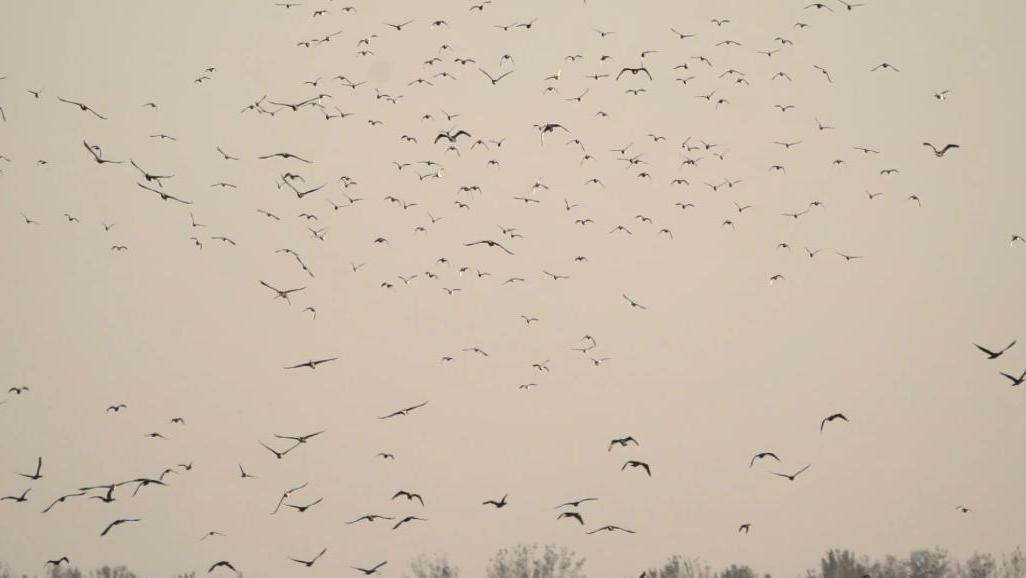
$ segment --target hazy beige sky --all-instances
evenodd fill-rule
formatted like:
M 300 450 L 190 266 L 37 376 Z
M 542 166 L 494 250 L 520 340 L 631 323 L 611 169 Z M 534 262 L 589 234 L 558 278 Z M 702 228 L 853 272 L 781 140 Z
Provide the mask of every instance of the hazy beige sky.
M 389 577 L 421 552 L 443 552 L 474 577 L 499 547 L 527 541 L 565 545 L 588 557 L 591 576 L 627 576 L 676 552 L 792 577 L 833 546 L 877 555 L 939 545 L 958 553 L 1010 550 L 1026 535 L 1026 393 L 998 374 L 1026 368 L 1026 341 L 990 362 L 972 344 L 998 348 L 1023 335 L 1026 243 L 1009 248 L 1011 234 L 1026 234 L 1026 204 L 1019 175 L 1023 147 L 1021 2 L 871 1 L 853 11 L 803 9 L 806 1 L 560 2 L 497 0 L 478 13 L 466 2 L 360 2 L 305 1 L 288 11 L 269 2 L 73 2 L 0 3 L 0 155 L 0 271 L 0 385 L 31 390 L 0 394 L 0 496 L 30 491 L 27 503 L 0 502 L 0 558 L 29 573 L 62 554 L 81 567 L 120 562 L 151 576 L 205 568 L 228 559 L 249 576 L 340 575 L 387 558 Z M 81 486 L 150 476 L 187 461 L 195 465 L 160 488 L 120 489 L 113 504 L 79 498 L 40 513 L 52 500 Z M 165 203 L 136 186 L 140 174 L 127 165 L 97 165 L 82 147 L 83 138 L 114 160 L 134 160 L 192 206 Z M 238 111 L 259 98 L 296 103 L 320 93 L 352 117 L 327 121 L 316 108 L 265 115 Z M 322 430 L 328 431 L 277 462 L 257 441 Z M 304 513 L 269 514 L 284 489 L 308 481 L 292 503 L 324 502 Z M 301 199 L 274 184 L 287 170 L 325 188 Z M 429 518 L 393 531 L 387 523 L 344 525 L 364 513 Z M 585 496 L 584 527 L 555 517 L 554 505 Z M 459 156 L 431 140 L 453 126 L 473 135 L 458 140 Z M 417 179 L 428 167 L 392 165 L 431 159 L 444 165 L 441 179 Z M 341 358 L 312 372 L 282 366 L 332 355 Z M 422 493 L 426 507 L 388 499 L 399 488 Z M 572 133 L 547 133 L 543 147 L 532 124 L 559 122 Z M 285 304 L 257 281 L 283 288 L 307 287 Z M 628 167 L 611 149 L 627 146 L 649 164 Z M 614 75 L 642 60 L 655 79 Z M 599 366 L 573 350 L 594 335 Z M 747 465 L 759 450 L 774 450 L 784 463 Z M 311 557 L 326 546 L 329 553 L 309 571 L 287 560 Z M 619 468 L 630 458 L 650 463 L 653 477 Z M 517 70 L 493 87 L 466 57 L 492 73 Z M 920 143 L 962 145 L 939 160 Z M 428 406 L 390 421 L 376 417 L 428 400 Z M 608 440 L 628 434 L 641 445 L 607 451 Z M 681 151 L 687 137 L 718 144 L 711 150 Z M 56 100 L 58 96 L 91 105 L 106 121 Z M 133 516 L 144 521 L 98 535 L 109 522 Z M 284 150 L 314 161 L 256 160 Z M 609 523 L 638 533 L 584 535 Z M 836 411 L 850 418 L 819 431 L 820 419 Z M 465 242 L 498 239 L 516 255 Z M 44 479 L 20 479 L 42 455 Z M 509 507 L 496 511 L 480 503 L 509 493 Z M 296 250 L 316 276 L 274 250 Z M 339 31 L 329 42 L 306 49 L 296 43 Z M 774 475 L 812 464 L 793 484 Z M 332 78 L 340 74 L 364 84 L 353 91 Z M 495 28 L 537 18 L 530 30 Z M 337 212 L 345 194 L 366 199 Z M 374 89 L 400 98 L 395 105 L 375 97 Z M 384 25 L 414 19 L 401 33 Z M 799 219 L 783 217 L 822 201 Z M 328 227 L 321 242 L 306 227 Z M 623 292 L 649 309 L 631 309 Z M 869 71 L 884 61 L 901 70 Z M 239 479 L 239 463 L 258 479 Z M 212 529 L 228 535 L 199 542 Z M 681 41 L 668 28 L 697 36 Z M 359 183 L 342 190 L 342 174 Z

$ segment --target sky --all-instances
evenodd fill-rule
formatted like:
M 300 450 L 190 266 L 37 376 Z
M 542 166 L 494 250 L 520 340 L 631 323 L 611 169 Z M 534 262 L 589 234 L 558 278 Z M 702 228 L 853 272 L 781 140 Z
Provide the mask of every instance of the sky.
M 41 1 L 0 4 L 0 497 L 31 490 L 25 503 L 0 502 L 0 560 L 29 573 L 66 554 L 78 567 L 123 563 L 147 576 L 206 570 L 215 560 L 231 560 L 248 577 L 303 571 L 313 577 L 388 560 L 385 576 L 422 553 L 445 553 L 468 576 L 480 575 L 495 550 L 525 541 L 567 546 L 588 560 L 589 576 L 629 576 L 676 553 L 697 556 L 715 566 L 749 564 L 759 572 L 795 577 L 840 546 L 863 555 L 940 546 L 962 555 L 1019 546 L 1026 532 L 1026 393 L 999 373 L 1020 374 L 1026 366 L 1026 341 L 991 361 L 972 345 L 995 349 L 1023 336 L 1026 215 L 1019 171 L 1023 81 L 1015 71 L 1023 46 L 1020 4 L 868 0 L 855 10 L 805 8 L 805 1 L 497 1 L 473 12 L 469 2 L 306 1 L 289 9 L 270 2 Z M 54 499 L 79 487 L 158 475 L 166 468 L 192 464 L 132 497 L 130 485 L 110 504 L 81 497 L 40 513 Z M 101 158 L 134 161 L 190 205 L 161 201 L 128 163 L 97 165 L 81 141 L 102 147 Z M 316 106 L 273 113 L 239 112 L 266 94 L 269 101 L 296 103 L 326 93 Z M 257 442 L 285 447 L 275 436 L 325 431 L 278 461 Z M 288 503 L 323 502 L 305 512 L 271 513 L 282 491 L 309 481 Z M 344 523 L 368 513 L 428 519 L 391 530 L 391 523 Z M 579 509 L 585 524 L 555 517 L 562 501 L 596 496 Z M 423 494 L 425 506 L 390 499 L 399 488 Z M 301 199 L 279 183 L 285 171 L 301 190 L 325 186 Z M 302 289 L 286 302 L 259 284 Z M 283 369 L 309 359 L 339 357 L 315 369 Z M 924 142 L 961 145 L 937 159 Z M 632 435 L 639 445 L 608 450 L 609 440 Z M 478 69 L 514 72 L 493 86 Z M 289 562 L 329 550 L 312 569 Z M 781 458 L 749 465 L 752 454 L 773 450 Z M 636 532 L 585 534 L 610 523 Z M 106 121 L 56 99 L 87 103 Z M 385 414 L 425 402 L 409 415 L 383 420 Z M 313 162 L 258 157 L 286 151 Z M 99 536 L 117 518 L 142 518 Z M 450 128 L 472 135 L 431 142 Z M 43 479 L 25 480 L 42 455 Z M 793 483 L 772 473 L 790 473 L 812 464 Z M 509 494 L 500 511 L 481 503 Z M 643 64 L 654 79 L 624 73 Z M 563 125 L 542 137 L 533 124 Z M 628 459 L 652 470 L 620 470 Z M 282 248 L 298 252 L 312 277 Z

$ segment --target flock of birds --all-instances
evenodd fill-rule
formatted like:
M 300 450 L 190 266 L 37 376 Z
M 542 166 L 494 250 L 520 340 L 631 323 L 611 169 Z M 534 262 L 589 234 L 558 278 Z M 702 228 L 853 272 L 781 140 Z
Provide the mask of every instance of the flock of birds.
M 789 83 L 800 75 L 831 85 L 842 75 L 902 74 L 901 68 L 888 62 L 869 62 L 863 70 L 832 70 L 818 64 L 806 70 L 788 67 L 787 54 L 800 46 L 803 31 L 850 12 L 883 9 L 883 4 L 836 1 L 796 5 L 793 28 L 769 35 L 754 49 L 731 38 L 731 18 L 664 27 L 665 38 L 651 37 L 652 48 L 637 54 L 567 54 L 556 72 L 540 78 L 525 78 L 514 53 L 503 53 L 496 63 L 460 44 L 459 26 L 490 28 L 497 35 L 558 33 L 559 24 L 532 17 L 497 23 L 487 16 L 502 2 L 489 0 L 449 10 L 453 15 L 428 21 L 399 19 L 362 38 L 346 38 L 347 19 L 359 18 L 359 7 L 327 2 L 280 2 L 272 7 L 305 18 L 320 31 L 293 44 L 298 51 L 351 43 L 353 68 L 384 45 L 401 46 L 409 31 L 419 26 L 440 31 L 437 51 L 422 63 L 423 74 L 403 83 L 409 91 L 429 90 L 442 83 L 456 83 L 485 97 L 519 80 L 552 97 L 552 117 L 568 106 L 594 106 L 593 123 L 601 123 L 618 104 L 614 94 L 643 98 L 646 92 L 698 85 L 706 89 L 681 96 L 713 113 L 730 107 L 733 95 L 756 83 Z M 417 91 L 403 94 L 349 72 L 297 82 L 308 95 L 295 99 L 265 95 L 238 106 L 238 113 L 287 121 L 295 114 L 320 115 L 328 122 L 362 122 L 375 130 L 390 131 L 401 159 L 379 168 L 410 176 L 412 185 L 443 181 L 463 163 L 483 163 L 488 170 L 503 170 L 503 149 L 514 140 L 545 148 L 561 146 L 578 150 L 582 189 L 606 187 L 601 170 L 632 170 L 638 182 L 653 182 L 657 172 L 676 170 L 665 182 L 685 195 L 667 202 L 661 215 L 637 214 L 631 222 L 598 224 L 588 213 L 587 200 L 555 199 L 541 177 L 510 198 L 510 203 L 562 215 L 567 229 L 601 227 L 597 234 L 629 236 L 650 232 L 670 243 L 674 237 L 672 219 L 697 212 L 701 203 L 689 191 L 702 188 L 728 195 L 764 178 L 786 178 L 791 163 L 775 162 L 758 174 L 700 179 L 699 166 L 728 167 L 729 145 L 696 136 L 649 133 L 643 137 L 652 146 L 676 146 L 678 166 L 654 168 L 636 143 L 596 146 L 577 135 L 570 124 L 549 117 L 510 135 L 481 135 L 475 127 L 460 125 L 461 113 L 421 109 L 418 125 L 400 125 L 398 112 L 419 108 Z M 519 241 L 529 234 L 528 227 L 474 223 L 474 204 L 485 193 L 478 184 L 451 185 L 456 192 L 446 206 L 436 198 L 363 194 L 357 178 L 348 174 L 315 183 L 312 174 L 321 163 L 304 151 L 280 150 L 269 144 L 259 153 L 238 153 L 235 146 L 202 151 L 228 168 L 245 163 L 251 172 L 268 171 L 283 199 L 280 208 L 248 207 L 266 227 L 287 226 L 307 231 L 310 240 L 300 249 L 284 247 L 273 252 L 294 262 L 297 280 L 253 278 L 253 287 L 290 306 L 320 279 L 316 257 L 331 240 L 331 218 L 376 202 L 418 215 L 409 235 L 429 240 L 431 230 L 462 218 L 468 230 L 493 230 L 494 234 L 467 236 L 458 247 L 443 248 L 504 269 L 508 258 L 523 254 Z M 164 210 L 181 221 L 182 239 L 202 251 L 212 243 L 243 250 L 245 243 L 226 234 L 206 234 L 231 223 L 203 222 L 204 195 L 176 187 L 176 175 L 186 167 L 169 167 L 158 158 L 138 159 L 86 137 L 78 151 L 94 171 L 115 171 L 125 187 L 116 194 L 151 195 L 155 210 Z M 175 463 L 157 474 L 100 484 L 85 482 L 53 497 L 36 498 L 33 484 L 45 478 L 45 461 L 40 456 L 32 469 L 18 475 L 30 485 L 0 498 L 5 507 L 39 504 L 42 515 L 92 500 L 107 504 L 133 498 L 145 489 L 164 487 L 193 470 L 193 463 Z M 12 91 L 19 79 L 0 76 L 0 121 L 8 122 L 13 115 L 55 115 L 87 131 L 120 113 L 116 105 L 26 85 Z M 573 271 L 537 270 L 499 274 L 443 256 L 419 272 L 391 271 L 372 283 L 385 292 L 432 281 L 449 297 L 496 276 L 499 285 L 529 284 L 529 280 L 560 282 L 573 279 Z M 130 252 L 134 247 L 118 237 L 118 225 L 97 215 L 41 215 L 20 211 L 23 226 L 44 229 L 60 221 L 69 226 L 102 226 L 112 253 Z M 627 524 L 587 523 L 583 506 L 600 498 L 585 496 L 557 505 L 554 520 L 579 526 L 586 534 L 638 532 Z M 253 440 L 277 461 L 316 442 L 327 430 L 297 435 L 274 434 L 274 441 Z M 271 513 L 311 511 L 323 502 L 324 496 L 302 496 L 309 482 L 283 490 Z M 768 460 L 780 468 L 765 473 L 793 483 L 813 466 L 805 462 L 788 469 L 775 451 L 763 449 L 748 457 L 750 470 Z M 807 135 L 772 141 L 787 160 L 810 139 L 841 130 L 810 115 Z M 393 531 L 430 522 L 427 516 L 365 513 L 344 522 L 350 525 L 387 522 Z M 900 172 L 879 149 L 849 142 L 849 150 L 873 162 L 881 180 Z M 329 371 L 341 353 L 281 362 L 285 371 Z M 117 518 L 95 530 L 98 537 L 111 540 L 146 521 L 144 515 Z M 570 348 L 598 367 L 614 359 L 599 352 L 599 341 L 589 333 Z M 612 291 L 619 305 L 642 316 L 659 307 L 621 287 Z M 718 225 L 730 231 L 742 226 L 753 205 L 735 200 Z M 778 212 L 776 218 L 795 222 L 823 209 L 824 202 L 812 198 L 806 205 Z M 626 475 L 658 476 L 657 465 L 626 456 L 620 469 Z M 940 160 L 958 154 L 959 144 L 924 141 L 921 151 Z M 0 180 L 6 165 L 49 165 L 47 159 L 26 159 L 15 150 L 0 152 Z M 337 103 L 342 93 L 373 96 L 368 110 L 344 110 Z M 391 421 L 429 410 L 429 399 L 374 417 Z M 330 551 L 323 547 L 287 557 L 298 566 L 312 568 Z M 244 571 L 245 560 L 219 560 L 203 565 L 208 573 Z M 499 510 L 518 507 L 514 493 L 481 500 L 481 507 Z M 415 490 L 398 489 L 390 501 L 424 507 L 427 499 Z M 366 239 L 366 251 L 400 245 L 397 232 Z M 631 434 L 609 440 L 607 453 L 627 451 L 641 444 Z M 856 421 L 839 411 L 821 418 L 819 431 Z M 0 403 L 15 411 L 17 399 L 32 393 L 29 385 L 16 385 Z M 388 561 L 350 564 L 355 572 L 365 575 L 381 574 Z M 742 51 L 761 55 L 757 65 L 743 71 L 731 65 Z M 217 83 L 219 69 L 210 65 L 191 80 L 198 85 Z M 1013 387 L 1026 383 L 1026 369 L 1000 371 Z M 990 360 L 1002 359 L 1015 343 L 999 349 L 975 345 Z M 767 103 L 772 113 L 801 114 L 793 103 Z M 188 142 L 188 136 L 157 133 L 142 136 L 164 142 Z M 240 188 L 221 175 L 210 176 L 212 190 Z M 870 257 L 835 249 L 834 258 L 849 264 Z M 924 102 L 948 100 L 948 90 L 923 91 Z M 592 255 L 568 255 L 568 267 L 586 267 Z M 317 303 L 303 302 L 302 314 L 318 321 Z M 550 373 L 549 359 L 529 364 L 538 375 Z M 352 275 L 362 275 L 372 257 L 349 265 Z M 490 352 L 475 344 L 460 353 L 487 358 Z M 105 408 L 109 415 L 131 410 L 127 404 L 118 401 Z M 160 115 L 160 98 L 136 105 Z M 258 478 L 240 463 L 235 474 L 244 481 Z M 198 537 L 202 542 L 227 536 L 217 529 Z M 584 89 L 565 94 L 563 85 L 586 81 Z M 903 201 L 920 208 L 924 202 L 917 194 L 908 194 Z M 70 564 L 68 556 L 54 556 L 45 566 Z M 803 247 L 805 258 L 816 259 L 822 249 Z M 528 327 L 542 321 L 527 313 L 519 318 Z M 440 356 L 441 365 L 457 363 L 456 353 Z M 593 29 L 602 42 L 617 30 Z M 740 520 L 736 532 L 748 534 L 753 524 Z M 1011 246 L 1026 245 L 1023 235 L 1012 234 Z M 185 417 L 172 417 L 173 427 L 187 427 Z M 779 271 L 767 279 L 772 284 L 787 280 Z M 777 250 L 792 252 L 791 243 L 779 240 Z M 396 455 L 382 451 L 375 458 L 390 462 Z M 518 383 L 519 390 L 533 389 L 539 382 Z M 166 439 L 164 432 L 151 431 L 147 438 Z M 886 193 L 866 192 L 868 203 Z M 340 28 L 322 26 L 339 18 Z

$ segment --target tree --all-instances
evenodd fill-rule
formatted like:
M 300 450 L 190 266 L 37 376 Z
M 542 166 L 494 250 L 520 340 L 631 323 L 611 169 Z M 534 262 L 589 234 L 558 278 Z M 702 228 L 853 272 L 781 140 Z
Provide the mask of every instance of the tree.
M 1003 557 L 1000 574 L 998 575 L 1002 578 L 1026 578 L 1026 557 L 1018 546 L 1012 553 Z
M 821 559 L 821 566 L 822 578 L 860 578 L 869 573 L 866 563 L 857 559 L 856 555 L 852 552 L 848 550 L 832 550 L 828 551 L 826 557 Z
M 444 556 L 438 555 L 429 558 L 423 555 L 412 561 L 408 576 L 408 578 L 459 578 L 459 570 L 450 564 Z
M 882 562 L 878 561 L 873 563 L 869 573 L 876 578 L 909 578 L 909 573 L 908 564 L 903 560 L 898 559 L 894 556 L 887 556 Z
M 993 556 L 989 554 L 984 554 L 974 553 L 971 557 L 967 559 L 964 565 L 964 572 L 965 578 L 995 578 L 996 574 L 996 563 Z
M 692 559 L 678 555 L 669 558 L 662 568 L 648 570 L 645 574 L 646 578 L 712 578 L 714 574 L 707 564 L 698 559 Z
M 487 578 L 585 578 L 583 567 L 585 560 L 564 547 L 558 548 L 548 544 L 539 552 L 539 545 L 519 545 L 509 549 L 502 549 L 491 559 L 487 573 Z
M 756 578 L 756 575 L 751 568 L 745 565 L 740 565 L 732 564 L 730 567 L 716 574 L 716 578 Z
M 947 573 L 949 567 L 947 557 L 947 552 L 938 548 L 933 550 L 920 550 L 914 551 L 910 554 L 908 562 L 908 574 L 909 578 L 944 578 Z

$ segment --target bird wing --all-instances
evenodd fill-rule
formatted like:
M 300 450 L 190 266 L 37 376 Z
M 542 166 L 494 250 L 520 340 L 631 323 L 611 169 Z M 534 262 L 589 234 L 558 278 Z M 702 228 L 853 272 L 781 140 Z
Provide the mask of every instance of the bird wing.
M 95 160 L 99 161 L 101 160 L 99 156 L 97 154 L 87 142 L 83 140 L 82 142 L 86 149 L 93 156 Z
M 995 352 L 989 350 L 977 344 L 974 344 L 977 348 L 986 354 L 991 356 L 995 355 Z

